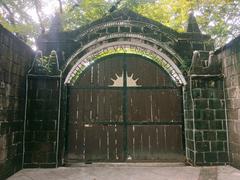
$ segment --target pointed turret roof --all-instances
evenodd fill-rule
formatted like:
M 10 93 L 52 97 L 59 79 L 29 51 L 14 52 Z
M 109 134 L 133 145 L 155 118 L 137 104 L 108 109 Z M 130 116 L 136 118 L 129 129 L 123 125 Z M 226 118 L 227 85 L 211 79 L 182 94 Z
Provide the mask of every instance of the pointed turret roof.
M 196 19 L 193 12 L 192 11 L 189 15 L 188 23 L 187 28 L 187 32 L 194 33 L 201 33 L 201 32 Z
M 63 29 L 62 24 L 61 17 L 60 13 L 55 13 L 55 15 L 52 19 L 49 31 L 51 33 L 61 32 Z

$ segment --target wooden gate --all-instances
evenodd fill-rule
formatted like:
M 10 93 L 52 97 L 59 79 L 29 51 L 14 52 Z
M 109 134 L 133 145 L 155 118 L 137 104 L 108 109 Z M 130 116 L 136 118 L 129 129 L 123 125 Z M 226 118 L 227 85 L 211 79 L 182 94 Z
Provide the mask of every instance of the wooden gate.
M 169 75 L 160 67 L 146 58 L 136 55 L 124 55 L 119 54 L 106 57 L 102 60 L 96 62 L 83 72 L 73 87 L 69 87 L 69 115 L 68 130 L 67 159 L 69 162 L 90 161 L 111 161 L 115 162 L 120 161 L 183 161 L 183 134 L 182 101 L 181 88 L 176 86 Z

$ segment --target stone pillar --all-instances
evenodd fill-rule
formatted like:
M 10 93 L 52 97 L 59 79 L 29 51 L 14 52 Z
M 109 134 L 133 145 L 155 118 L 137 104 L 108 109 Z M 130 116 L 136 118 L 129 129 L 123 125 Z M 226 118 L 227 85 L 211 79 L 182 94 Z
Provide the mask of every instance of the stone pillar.
M 204 77 L 198 76 L 194 76 L 189 78 L 189 88 L 186 92 L 189 98 L 185 103 L 189 103 L 191 108 L 185 110 L 185 116 L 191 118 L 188 118 L 186 123 L 187 127 L 186 130 L 188 157 L 189 161 L 195 165 L 213 165 L 224 164 L 228 162 L 228 158 L 227 133 L 226 129 L 225 108 L 225 102 L 223 88 L 223 78 L 216 76 Z
M 193 135 L 194 133 L 194 113 L 193 115 L 194 110 L 193 103 L 191 95 L 191 90 L 189 82 L 189 80 L 188 80 L 183 92 L 184 98 L 183 107 L 184 105 L 184 121 L 185 139 L 185 144 L 186 158 L 189 163 L 193 164 L 195 158 L 194 157 L 195 150 L 194 146 L 195 140 Z
M 228 163 L 228 145 L 225 110 L 225 103 L 224 90 L 223 77 L 220 72 L 217 72 L 218 70 L 213 71 L 211 66 L 205 67 L 201 67 L 201 59 L 197 60 L 193 60 L 193 64 L 197 62 L 200 63 L 194 67 L 190 70 L 188 80 L 188 84 L 185 90 L 184 97 L 185 134 L 186 136 L 186 154 L 188 162 L 194 165 L 219 165 Z M 218 67 L 216 63 L 214 67 Z M 213 75 L 209 73 L 214 72 Z
M 61 80 L 60 77 L 56 77 L 40 76 L 42 77 L 34 76 L 28 76 L 28 91 L 27 112 L 25 138 L 24 167 L 28 168 L 31 167 L 56 167 L 57 163 L 58 140 L 57 138 L 58 134 L 59 114 L 59 106 L 60 84 Z
M 24 168 L 49 167 L 55 167 L 58 165 L 59 139 L 60 106 L 61 88 L 61 74 L 58 68 L 58 64 L 56 54 L 54 51 L 49 57 L 45 58 L 49 61 L 42 61 L 43 59 L 39 53 L 36 57 L 27 79 L 27 107 L 25 123 L 25 139 L 24 146 L 25 144 L 24 155 Z

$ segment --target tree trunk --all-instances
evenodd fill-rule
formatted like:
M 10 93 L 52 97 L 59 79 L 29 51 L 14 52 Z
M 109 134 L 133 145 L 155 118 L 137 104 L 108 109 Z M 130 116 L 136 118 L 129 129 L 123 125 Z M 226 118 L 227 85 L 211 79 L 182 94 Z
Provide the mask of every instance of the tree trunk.
M 15 21 L 14 14 L 6 4 L 2 2 L 3 7 L 5 8 L 9 15 L 9 18 L 10 24 L 15 25 L 16 24 Z
M 34 3 L 36 11 L 39 21 L 41 29 L 41 33 L 44 34 L 45 33 L 45 29 L 41 16 L 41 11 L 40 2 L 37 0 L 35 0 Z
M 58 0 L 59 4 L 60 14 L 64 13 L 63 12 L 62 1 L 60 0 Z

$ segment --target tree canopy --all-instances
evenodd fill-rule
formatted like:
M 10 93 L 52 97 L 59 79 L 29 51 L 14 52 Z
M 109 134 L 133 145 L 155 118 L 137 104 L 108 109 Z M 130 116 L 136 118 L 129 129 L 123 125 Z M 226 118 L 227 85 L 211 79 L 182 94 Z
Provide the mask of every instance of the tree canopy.
M 194 12 L 201 30 L 204 34 L 210 34 L 216 41 L 216 46 L 220 46 L 224 44 L 228 41 L 236 37 L 240 34 L 240 0 L 53 0 L 49 1 L 45 0 L 0 0 L 0 22 L 4 27 L 13 32 L 24 37 L 30 42 L 40 34 L 48 30 L 50 25 L 50 21 L 54 14 L 54 11 L 61 14 L 64 27 L 64 30 L 72 30 L 82 26 L 107 15 L 113 11 L 119 9 L 126 7 L 142 15 L 159 22 L 180 32 L 185 32 L 189 12 Z M 50 4 L 55 8 L 51 9 Z

